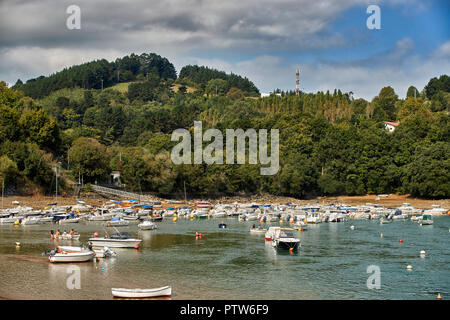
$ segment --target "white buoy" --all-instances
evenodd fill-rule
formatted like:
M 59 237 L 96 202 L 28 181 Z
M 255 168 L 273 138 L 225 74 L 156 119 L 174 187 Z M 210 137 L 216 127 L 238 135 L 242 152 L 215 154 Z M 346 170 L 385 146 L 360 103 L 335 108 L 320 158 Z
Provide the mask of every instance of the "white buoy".
M 425 257 L 426 253 L 424 250 L 421 250 L 420 252 L 420 256 L 423 257 Z
M 354 230 L 355 227 L 353 225 L 349 227 L 351 228 L 349 229 Z
M 407 270 L 412 270 L 412 266 L 410 265 L 408 265 L 407 268 Z

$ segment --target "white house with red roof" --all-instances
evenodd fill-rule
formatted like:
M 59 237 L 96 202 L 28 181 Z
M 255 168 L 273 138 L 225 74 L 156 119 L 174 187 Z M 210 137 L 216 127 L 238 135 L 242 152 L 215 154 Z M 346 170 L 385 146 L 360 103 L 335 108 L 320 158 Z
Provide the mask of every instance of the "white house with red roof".
M 385 125 L 385 127 L 389 132 L 393 132 L 395 129 L 399 124 L 400 123 L 393 122 L 383 121 Z

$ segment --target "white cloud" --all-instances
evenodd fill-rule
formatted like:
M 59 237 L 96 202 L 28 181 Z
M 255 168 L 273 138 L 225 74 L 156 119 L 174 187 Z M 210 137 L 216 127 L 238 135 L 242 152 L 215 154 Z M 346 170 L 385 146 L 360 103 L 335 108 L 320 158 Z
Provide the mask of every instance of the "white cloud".
M 81 7 L 81 30 L 66 30 L 66 7 L 73 4 L 73 0 L 43 0 L 39 1 L 9 0 L 0 0 L 0 78 L 14 83 L 18 77 L 24 80 L 58 71 L 67 66 L 103 58 L 110 61 L 131 53 L 155 52 L 166 57 L 175 64 L 178 71 L 186 64 L 200 64 L 247 76 L 264 92 L 279 88 L 287 90 L 295 88 L 295 68 L 301 68 L 301 88 L 307 91 L 313 91 L 339 88 L 345 91 L 353 91 L 355 96 L 370 99 L 384 86 L 392 85 L 401 96 L 410 84 L 422 89 L 430 77 L 449 71 L 450 42 L 445 43 L 430 56 L 414 56 L 414 44 L 411 39 L 403 39 L 391 50 L 366 59 L 345 61 L 314 61 L 292 66 L 282 58 L 284 52 L 301 53 L 317 50 L 341 48 L 351 45 L 355 40 L 349 35 L 344 36 L 331 28 L 333 22 L 348 9 L 359 5 L 364 15 L 367 4 L 398 5 L 425 10 L 427 6 L 415 0 L 382 1 L 378 0 L 244 0 L 170 0 L 158 1 L 136 0 L 79 0 L 75 3 Z M 215 56 L 215 52 L 234 59 L 209 59 L 200 57 Z M 240 55 L 253 58 L 238 59 Z
M 378 55 L 364 60 L 347 61 L 343 63 L 337 63 L 330 61 L 312 62 L 299 65 L 289 65 L 282 58 L 275 56 L 259 56 L 253 59 L 232 63 L 220 60 L 197 59 L 193 62 L 228 71 L 238 73 L 251 79 L 263 93 L 278 88 L 285 90 L 295 90 L 295 69 L 300 67 L 300 86 L 302 91 L 311 92 L 339 89 L 344 92 L 353 92 L 355 98 L 363 98 L 369 101 L 378 94 L 381 89 L 386 86 L 392 86 L 400 98 L 404 98 L 409 86 L 413 85 L 420 90 L 427 84 L 430 79 L 450 71 L 450 60 L 447 55 L 449 43 L 445 43 L 434 52 L 426 56 L 412 55 L 410 49 L 414 47 L 414 43 L 409 39 L 404 39 L 399 41 L 393 49 L 382 55 Z

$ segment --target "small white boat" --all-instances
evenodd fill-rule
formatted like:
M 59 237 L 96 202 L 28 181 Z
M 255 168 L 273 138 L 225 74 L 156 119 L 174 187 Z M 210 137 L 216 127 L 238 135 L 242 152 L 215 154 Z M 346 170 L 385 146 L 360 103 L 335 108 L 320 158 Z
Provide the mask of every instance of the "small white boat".
M 53 219 L 55 218 L 51 217 L 41 217 L 39 221 L 40 224 L 49 223 L 49 222 L 53 222 Z
M 317 224 L 322 222 L 322 219 L 318 213 L 312 213 L 308 215 L 306 219 L 308 224 Z
M 102 248 L 94 248 L 93 250 L 95 253 L 95 257 L 98 258 L 104 258 L 113 257 L 117 256 L 117 253 L 113 251 L 109 248 L 108 247 L 104 247 Z
M 272 241 L 274 235 L 276 231 L 277 230 L 281 228 L 279 227 L 269 227 L 269 228 L 265 234 L 265 240 L 268 241 Z
M 58 221 L 59 224 L 74 223 L 78 223 L 81 219 L 81 217 L 74 217 L 76 218 L 71 218 L 63 219 Z
M 138 227 L 142 230 L 150 230 L 157 229 L 157 225 L 154 223 L 150 221 L 146 220 L 139 224 L 138 223 Z
M 250 233 L 255 234 L 265 234 L 267 231 L 267 229 L 255 227 L 256 228 L 251 228 L 250 231 Z
M 220 211 L 222 212 L 216 212 L 211 214 L 211 217 L 216 218 L 222 218 L 227 216 L 227 213 L 224 211 Z
M 433 220 L 432 215 L 428 214 L 423 214 L 420 220 L 419 219 L 419 224 L 423 226 L 424 225 L 432 225 L 434 223 Z
M 172 290 L 170 286 L 165 286 L 163 287 L 151 289 L 132 289 L 116 288 L 112 288 L 112 294 L 114 297 L 125 298 L 149 298 L 154 297 L 171 296 L 171 292 Z
M 92 244 L 92 246 L 97 247 L 103 247 L 108 246 L 106 247 L 121 248 L 134 248 L 138 247 L 142 240 L 138 239 L 134 239 L 130 234 L 125 232 L 126 233 L 118 233 L 114 234 L 109 237 L 105 237 L 101 238 L 97 237 L 91 238 L 89 240 Z
M 38 217 L 28 217 L 26 218 L 21 221 L 21 225 L 35 225 L 40 223 L 40 218 Z
M 16 221 L 19 221 L 20 223 L 20 219 L 17 217 L 9 217 L 7 218 L 2 218 L 0 219 L 0 223 L 3 224 L 16 223 Z
M 95 215 L 88 218 L 89 221 L 106 221 L 110 220 L 117 214 L 113 213 L 104 213 L 100 215 Z
M 124 215 L 123 214 L 122 219 L 130 221 L 134 221 L 139 219 L 139 216 L 137 215 Z
M 64 262 L 84 262 L 91 261 L 94 256 L 94 251 L 78 247 L 72 247 L 66 246 L 68 247 L 59 247 L 55 250 L 49 254 L 49 262 L 53 263 Z
M 128 226 L 130 222 L 126 220 L 123 220 L 119 218 L 115 219 L 114 217 L 111 221 L 107 221 L 106 224 L 107 227 L 115 227 Z
M 72 235 L 67 233 L 65 234 L 61 234 L 59 237 L 60 239 L 65 240 L 79 240 L 80 236 L 80 234 L 74 234 Z
M 305 228 L 307 224 L 304 221 L 300 220 L 296 220 L 298 221 L 294 223 L 293 227 L 296 229 L 303 229 Z

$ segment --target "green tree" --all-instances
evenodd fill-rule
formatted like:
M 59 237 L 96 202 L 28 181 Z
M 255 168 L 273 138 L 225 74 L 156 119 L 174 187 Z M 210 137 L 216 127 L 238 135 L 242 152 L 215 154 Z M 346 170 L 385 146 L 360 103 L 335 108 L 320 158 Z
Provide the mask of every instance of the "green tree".
M 420 96 L 420 94 L 416 87 L 412 86 L 410 86 L 407 91 L 406 98 L 411 98 L 409 97 L 415 98 L 419 98 Z
M 228 89 L 227 83 L 225 80 L 221 79 L 213 79 L 209 81 L 208 82 L 205 89 L 205 90 L 208 95 L 222 95 L 226 93 Z
M 110 156 L 106 146 L 102 145 L 95 139 L 81 137 L 74 141 L 69 151 L 68 155 L 70 159 L 72 168 L 72 175 L 77 178 L 80 172 L 84 177 L 84 182 L 94 182 L 97 180 L 99 182 L 107 180 L 109 173 L 109 160 Z
M 10 183 L 14 183 L 16 180 L 17 176 L 19 173 L 19 171 L 16 163 L 10 159 L 7 155 L 2 155 L 0 158 L 0 186 L 3 180 L 4 181 L 6 185 Z

